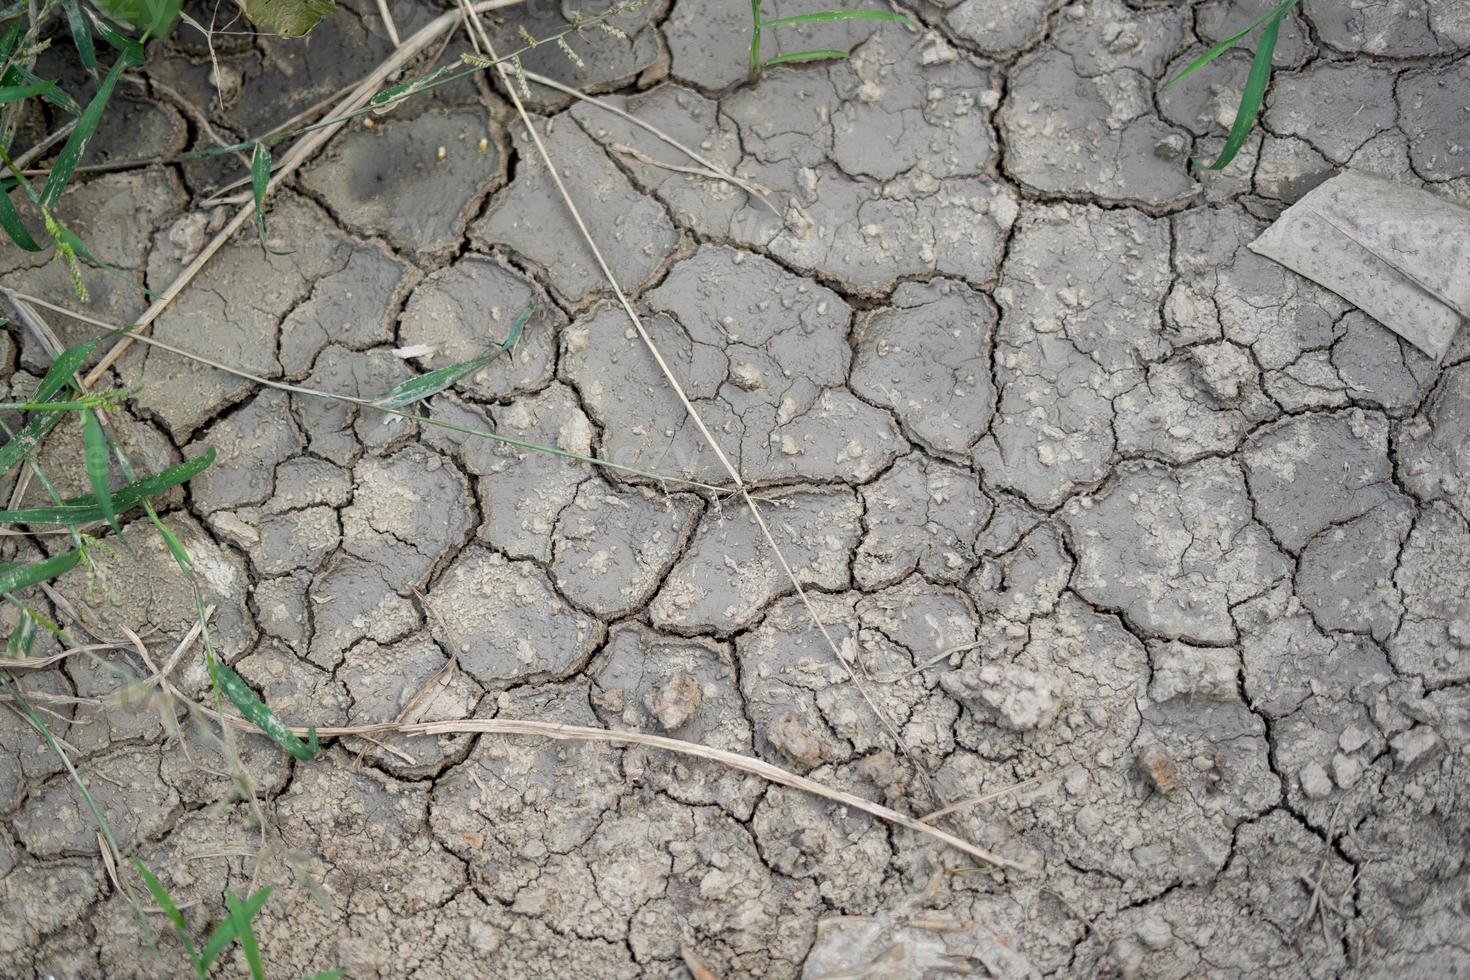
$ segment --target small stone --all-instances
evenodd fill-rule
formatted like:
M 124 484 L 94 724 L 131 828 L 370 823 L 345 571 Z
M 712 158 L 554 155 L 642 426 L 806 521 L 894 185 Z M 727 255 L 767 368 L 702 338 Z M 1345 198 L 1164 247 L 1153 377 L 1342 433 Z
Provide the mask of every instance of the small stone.
M 1340 750 L 1345 753 L 1352 753 L 1357 751 L 1367 744 L 1371 737 L 1369 733 L 1356 726 L 1348 726 L 1339 736 L 1338 743 Z
M 1422 724 L 1397 735 L 1390 741 L 1396 765 L 1401 769 L 1411 769 L 1415 768 L 1436 754 L 1441 745 L 1441 741 L 1438 735 L 1432 728 Z
M 1362 763 L 1354 757 L 1338 753 L 1332 761 L 1333 779 L 1340 788 L 1347 789 L 1354 785 L 1362 775 L 1363 769 Z
M 688 722 L 698 710 L 702 698 L 697 680 L 687 673 L 680 671 L 669 677 L 653 691 L 644 696 L 644 704 L 666 731 L 676 730 Z
M 1332 793 L 1332 784 L 1324 768 L 1319 763 L 1313 762 L 1303 767 L 1298 774 L 1299 783 L 1305 796 L 1310 800 L 1323 800 Z

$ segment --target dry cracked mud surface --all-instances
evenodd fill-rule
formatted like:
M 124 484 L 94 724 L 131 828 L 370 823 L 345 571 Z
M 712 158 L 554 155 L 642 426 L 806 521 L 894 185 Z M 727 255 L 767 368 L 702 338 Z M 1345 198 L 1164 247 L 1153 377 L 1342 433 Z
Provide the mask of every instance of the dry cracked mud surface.
M 1470 970 L 1470 329 L 1437 365 L 1343 301 L 1244 247 L 1288 204 L 1345 166 L 1470 200 L 1470 7 L 1458 0 L 1306 0 L 1286 20 L 1262 124 L 1230 168 L 1203 176 L 1186 162 L 1220 147 L 1250 56 L 1237 51 L 1165 93 L 1160 82 L 1260 12 L 1259 2 L 902 0 L 923 31 L 851 23 L 784 33 L 775 48 L 856 46 L 849 62 L 784 69 L 743 86 L 746 9 L 726 0 L 664 0 L 620 19 L 631 38 L 581 37 L 584 71 L 543 50 L 527 67 L 589 88 L 770 192 L 779 216 L 730 185 L 649 162 L 688 162 L 620 117 L 537 88 L 535 122 L 611 264 L 697 408 L 745 478 L 844 659 L 834 658 L 775 555 L 737 501 L 260 385 L 135 345 L 110 380 L 141 388 L 117 426 L 138 467 L 153 471 L 213 448 L 219 461 L 162 508 L 197 560 L 217 651 L 290 723 L 332 726 L 410 719 L 533 719 L 661 734 L 754 756 L 913 815 L 1023 784 L 940 820 L 940 826 L 1029 868 L 1002 874 L 904 829 L 712 763 L 638 747 L 480 734 L 330 740 L 316 761 L 296 762 L 256 735 L 238 739 L 260 808 L 286 845 L 267 852 L 215 746 L 185 722 L 174 736 L 153 703 L 81 706 L 146 669 L 127 651 L 28 675 L 120 841 L 158 873 L 199 929 L 256 880 L 282 883 L 256 922 L 271 976 L 343 967 L 351 977 L 563 976 L 1450 977 Z M 247 227 L 154 324 L 156 337 L 266 378 L 372 399 L 411 375 L 482 353 L 528 304 L 538 311 L 516 348 L 435 400 L 435 417 L 676 478 L 719 483 L 727 476 L 611 297 L 501 90 L 464 80 L 351 124 L 271 198 L 266 252 Z M 161 915 L 147 918 L 165 968 L 104 866 L 89 813 L 53 753 L 9 710 L 0 714 L 0 953 L 6 976 L 151 977 L 185 967 Z M 372 2 L 349 0 L 305 43 L 236 36 L 181 32 L 121 96 L 127 123 L 99 136 L 98 159 L 126 160 L 259 133 L 360 78 L 392 51 Z M 202 204 L 240 168 L 214 162 L 125 168 L 79 183 L 61 211 L 123 278 L 94 277 L 92 315 L 126 322 L 194 256 L 229 212 Z M 127 525 L 104 589 L 73 574 L 46 606 L 98 637 L 134 629 L 161 662 L 191 627 L 194 605 L 157 537 L 141 518 Z M 50 358 L 27 330 L 0 333 L 0 359 L 15 397 L 31 391 Z M 79 430 L 65 425 L 41 454 L 65 492 L 84 493 Z M 65 271 L 4 253 L 4 282 L 66 303 Z M 556 29 L 565 10 L 504 11 L 497 37 Z M 441 11 L 414 0 L 392 5 L 405 36 Z M 197 651 L 174 676 L 194 696 L 208 685 Z M 67 545 L 7 537 L 7 560 Z M 91 328 L 49 317 L 66 343 Z

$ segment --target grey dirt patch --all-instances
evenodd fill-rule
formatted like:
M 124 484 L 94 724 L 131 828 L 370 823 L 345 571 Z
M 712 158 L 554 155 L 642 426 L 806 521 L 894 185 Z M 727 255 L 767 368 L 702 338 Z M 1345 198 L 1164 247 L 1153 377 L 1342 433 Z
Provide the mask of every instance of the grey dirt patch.
M 352 122 L 267 201 L 268 252 L 249 227 L 230 240 L 152 326 L 157 338 L 275 382 L 372 402 L 412 376 L 493 352 L 525 308 L 533 312 L 515 346 L 403 418 L 245 379 L 137 344 L 106 379 L 140 391 L 110 418 L 140 472 L 216 451 L 212 467 L 156 502 L 193 557 L 213 650 L 291 725 L 533 720 L 675 739 L 753 757 L 917 818 L 955 804 L 935 825 L 1028 869 L 995 871 L 914 832 L 704 758 L 633 744 L 466 732 L 330 737 L 310 762 L 243 731 L 229 750 L 179 708 L 134 693 L 195 626 L 194 596 L 145 516 L 129 512 L 120 536 L 94 526 L 93 565 L 28 598 L 99 650 L 14 675 L 48 719 L 119 840 L 162 878 L 197 933 L 224 914 L 226 894 L 279 885 L 253 925 L 270 975 L 662 977 L 1446 977 L 1466 974 L 1470 868 L 1470 328 L 1437 365 L 1344 301 L 1246 247 L 1293 201 L 1346 166 L 1467 200 L 1470 16 L 1452 0 L 1305 0 L 1284 20 L 1272 87 L 1255 134 L 1222 174 L 1190 164 L 1221 146 L 1251 59 L 1238 50 L 1165 92 L 1161 83 L 1265 9 L 1246 0 L 900 0 L 919 28 L 872 20 L 771 27 L 766 54 L 851 47 L 850 59 L 773 67 L 746 85 L 746 6 L 674 0 L 619 15 L 626 40 L 588 28 L 568 38 L 586 69 L 542 44 L 523 66 L 595 92 L 759 188 L 768 205 L 616 115 L 532 84 L 534 122 L 614 273 L 685 392 L 744 479 L 781 552 L 772 549 L 739 498 L 686 482 L 725 485 L 729 476 L 626 319 L 498 84 L 466 79 Z M 0 954 L 6 975 L 152 977 L 189 971 L 160 915 L 136 916 L 100 858 L 91 813 L 65 769 L 18 714 L 0 711 Z M 308 43 L 184 30 L 141 71 L 151 86 L 87 152 L 111 163 L 209 145 L 208 134 L 261 133 L 355 81 L 393 50 L 373 0 L 344 0 Z M 86 271 L 95 317 L 128 322 L 194 258 L 228 216 L 200 203 L 238 172 L 221 159 L 81 174 L 56 211 L 117 273 Z M 0 329 L 6 401 L 33 393 L 51 358 L 29 329 Z M 88 494 L 80 427 L 65 423 L 34 457 L 62 496 Z M 535 4 L 486 18 L 501 53 L 564 26 L 570 10 Z M 14 249 L 0 257 L 5 285 L 70 303 L 66 270 Z M 6 535 L 0 560 L 29 562 L 72 546 L 63 534 Z M 191 698 L 210 693 L 203 651 L 188 646 L 168 676 Z M 444 9 L 414 0 L 391 7 L 404 37 Z M 33 477 L 10 507 L 51 503 Z M 45 314 L 65 343 L 92 329 Z M 247 975 L 243 953 L 215 972 Z M 32 657 L 63 652 L 43 634 Z

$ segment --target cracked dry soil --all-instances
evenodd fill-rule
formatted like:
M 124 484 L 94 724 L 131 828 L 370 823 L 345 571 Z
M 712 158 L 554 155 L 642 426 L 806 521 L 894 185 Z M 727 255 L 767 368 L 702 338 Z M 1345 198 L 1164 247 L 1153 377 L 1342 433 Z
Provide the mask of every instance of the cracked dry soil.
M 115 383 L 143 387 L 118 424 L 139 465 L 153 471 L 212 446 L 219 462 L 166 502 L 167 520 L 198 558 L 219 651 L 292 724 L 390 721 L 449 664 L 415 718 L 528 718 L 659 733 L 757 756 L 912 814 L 1049 775 L 944 820 L 946 829 L 1037 869 L 996 874 L 909 832 L 714 764 L 641 749 L 494 736 L 337 741 L 309 764 L 242 736 L 241 756 L 290 852 L 266 856 L 259 880 L 285 882 L 256 922 L 272 976 L 343 966 L 351 977 L 833 976 L 1452 977 L 1470 968 L 1470 329 L 1438 366 L 1338 298 L 1244 248 L 1283 207 L 1344 166 L 1470 198 L 1470 6 L 1460 0 L 1306 0 L 1286 21 L 1262 126 L 1223 174 L 1193 177 L 1186 159 L 1218 150 L 1250 55 L 1238 51 L 1162 95 L 1160 82 L 1259 12 L 1260 3 L 997 0 L 905 1 L 924 33 L 853 23 L 767 37 L 777 48 L 857 46 L 850 62 L 780 70 L 742 87 L 747 10 L 729 0 L 672 0 L 621 18 L 632 39 L 580 38 L 585 72 L 540 49 L 526 66 L 609 97 L 774 193 L 782 220 L 729 186 L 646 163 L 675 154 L 618 118 L 538 89 L 531 108 L 600 245 L 699 409 L 760 497 L 779 542 L 905 743 L 896 746 L 837 664 L 744 510 L 717 499 L 248 383 L 137 345 L 114 367 Z M 435 402 L 437 416 L 676 477 L 719 482 L 725 475 L 615 306 L 501 93 L 461 81 L 350 126 L 272 198 L 269 254 L 242 231 L 153 326 L 158 338 L 264 376 L 372 398 L 412 374 L 479 354 L 529 302 L 540 311 L 516 349 Z M 88 813 L 58 762 L 13 714 L 0 713 L 0 956 L 5 976 L 152 977 L 184 965 L 158 916 L 162 969 L 104 868 Z M 167 738 L 153 705 L 65 709 L 54 719 L 121 841 L 156 870 L 199 928 L 250 882 L 259 837 L 208 742 Z M 155 57 L 92 152 L 119 161 L 261 132 L 365 74 L 391 50 L 370 0 L 350 0 L 306 42 L 216 36 L 218 93 L 203 38 L 185 29 Z M 225 217 L 198 204 L 239 172 L 233 160 L 124 169 L 80 183 L 61 210 L 136 286 L 165 287 Z M 54 609 L 104 637 L 126 624 L 164 657 L 191 625 L 192 603 L 153 533 L 136 520 L 123 533 L 140 558 L 111 576 L 112 601 L 67 578 Z M 31 691 L 90 698 L 142 665 L 123 655 L 99 666 L 78 658 L 26 680 Z M 11 325 L 0 347 L 12 392 L 28 392 L 50 361 L 31 335 Z M 62 428 L 40 456 L 68 492 L 85 493 L 76 428 Z M 4 280 L 65 302 L 65 273 L 7 251 Z M 92 314 L 126 323 L 144 302 L 129 284 L 94 276 Z M 505 12 L 498 37 L 557 30 L 565 11 L 543 4 Z M 405 35 L 440 11 L 411 0 L 393 6 Z M 190 656 L 175 679 L 195 696 L 207 685 L 202 660 Z M 406 364 L 391 349 L 421 343 L 434 353 Z M 8 542 L 23 558 L 59 539 Z M 67 343 L 89 334 L 53 316 Z

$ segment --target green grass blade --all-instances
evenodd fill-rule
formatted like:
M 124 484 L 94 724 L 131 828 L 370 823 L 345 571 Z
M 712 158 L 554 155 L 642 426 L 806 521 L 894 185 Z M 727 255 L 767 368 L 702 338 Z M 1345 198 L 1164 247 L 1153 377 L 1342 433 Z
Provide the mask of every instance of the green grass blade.
M 97 74 L 97 62 L 95 48 L 92 37 L 78 0 L 61 0 L 69 27 L 78 56 L 85 70 L 95 78 Z
M 74 567 L 80 559 L 80 551 L 72 550 L 43 560 L 18 567 L 10 567 L 0 574 L 0 593 L 8 593 L 55 578 Z
M 1211 48 L 1179 73 L 1164 83 L 1161 90 L 1165 90 L 1212 62 L 1226 51 L 1233 47 L 1251 33 L 1273 18 L 1281 18 L 1297 4 L 1298 0 L 1284 0 L 1245 28 Z
M 0 87 L 0 104 L 21 101 L 28 98 L 45 94 L 56 87 L 56 83 L 49 81 L 39 81 L 32 83 Z
M 426 373 L 401 383 L 372 404 L 379 408 L 390 410 L 400 409 L 438 393 L 470 374 L 480 369 L 511 349 L 521 336 L 532 312 L 532 308 L 528 306 L 516 319 L 508 336 L 496 349 L 487 354 Z
M 342 968 L 317 972 L 304 980 L 341 980 L 347 973 Z
M 95 348 L 102 338 L 97 338 L 65 350 L 57 356 L 32 397 L 34 401 L 47 401 L 65 386 Z M 0 473 L 4 473 L 29 455 L 61 417 L 58 413 L 46 412 L 34 418 L 12 439 L 4 447 L 0 447 Z
M 9 191 L 17 185 L 12 181 L 8 185 L 0 188 L 0 226 L 12 242 L 18 247 L 26 251 L 39 252 L 42 248 L 29 233 L 9 197 Z
M 119 56 L 99 87 L 96 94 L 78 118 L 76 127 L 55 160 L 38 204 L 45 210 L 51 210 L 59 200 L 100 122 L 123 70 L 133 64 L 141 64 L 141 50 L 135 62 L 129 53 Z
M 122 531 L 118 525 L 110 491 L 110 471 L 108 446 L 95 410 L 83 412 L 83 428 L 84 462 L 96 504 L 103 517 L 117 534 Z
M 17 45 L 21 32 L 21 24 L 17 20 L 0 40 L 0 62 L 7 58 Z M 20 12 L 21 6 L 6 8 L 4 15 L 5 19 L 14 16 Z
M 761 28 L 769 28 L 782 25 L 850 20 L 877 20 L 901 23 L 907 26 L 918 28 L 917 23 L 907 16 L 887 11 L 875 10 L 836 10 L 803 14 L 777 18 L 761 22 Z
M 1247 138 L 1258 114 L 1270 79 L 1273 58 L 1281 21 L 1287 10 L 1279 8 L 1277 12 L 1267 24 L 1262 33 L 1260 44 L 1255 54 L 1232 126 L 1221 152 L 1215 161 L 1205 166 L 1207 170 L 1218 171 L 1227 166 L 1235 157 Z
M 263 142 L 256 142 L 252 151 L 250 166 L 252 190 L 257 231 L 262 249 L 272 254 L 288 254 L 271 249 L 266 242 L 266 228 L 264 208 L 264 199 L 269 187 L 272 164 L 271 154 Z
M 182 915 L 166 889 L 159 880 L 143 863 L 140 859 L 134 856 L 132 860 L 134 866 L 154 901 L 165 913 L 170 920 L 187 951 L 191 963 L 196 963 L 198 959 L 197 951 L 189 935 L 187 925 Z
M 6 655 L 12 658 L 20 658 L 28 656 L 33 645 L 37 632 L 38 620 L 28 607 L 22 605 L 16 627 L 11 633 L 6 646 Z
M 212 447 L 206 453 L 147 478 L 130 483 L 111 494 L 111 503 L 115 513 L 122 513 L 142 501 L 187 481 L 209 466 L 215 458 L 215 451 Z M 85 523 L 106 518 L 103 510 L 91 496 L 66 499 L 60 506 L 0 510 L 0 523 L 53 524 L 69 525 Z
M 228 665 L 217 661 L 212 668 L 215 681 L 221 691 L 250 723 L 254 725 L 294 757 L 303 761 L 313 758 L 318 748 L 315 729 L 311 730 L 308 741 L 304 743 L 289 731 L 287 727 L 239 676 Z
M 825 60 L 843 60 L 849 57 L 849 53 L 845 51 L 825 49 L 815 49 L 781 55 L 769 59 L 764 62 L 764 66 L 771 66 L 780 64 L 806 62 Z
M 40 97 L 73 116 L 80 115 L 81 108 L 64 90 L 52 82 L 52 87 L 41 92 Z M 29 84 L 40 84 L 46 81 L 21 65 L 12 65 L 6 74 L 7 83 L 13 82 Z
M 230 918 L 234 923 L 238 939 L 244 952 L 253 980 L 264 980 L 263 967 L 257 941 L 250 923 L 251 915 L 246 913 L 245 906 L 235 895 L 226 894 L 226 900 Z
M 237 931 L 236 916 L 233 908 L 211 933 L 200 956 L 201 975 L 205 974 L 222 951 L 236 938 Z M 257 914 L 274 889 L 274 885 L 269 885 L 248 898 L 241 904 L 241 913 L 247 921 Z

